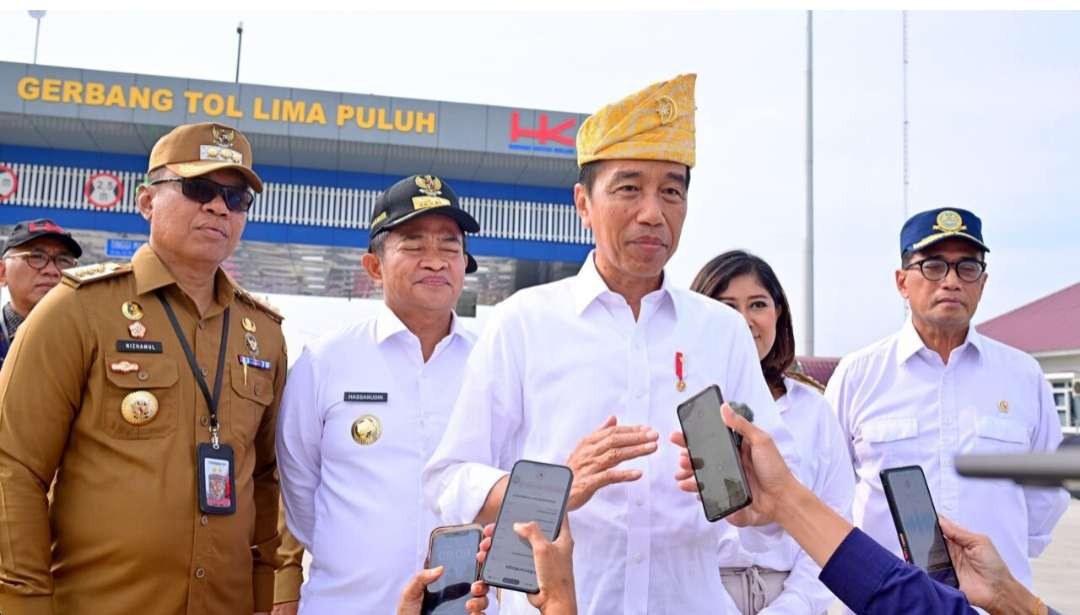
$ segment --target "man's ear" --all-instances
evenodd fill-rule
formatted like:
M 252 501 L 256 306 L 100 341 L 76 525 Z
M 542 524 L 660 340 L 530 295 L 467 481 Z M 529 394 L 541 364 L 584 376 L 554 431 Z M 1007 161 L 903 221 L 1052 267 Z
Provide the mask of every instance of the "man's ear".
M 587 188 L 581 183 L 576 183 L 574 187 L 573 196 L 575 208 L 582 221 L 584 228 L 592 230 L 590 215 L 591 211 L 591 203 L 589 197 Z
M 2 258 L 0 258 L 0 287 L 5 286 L 6 284 L 6 264 Z
M 895 282 L 898 291 L 904 299 L 909 299 L 909 292 L 906 284 L 907 280 L 906 280 L 909 270 L 897 269 L 895 272 Z
M 369 252 L 362 255 L 361 260 L 361 264 L 369 277 L 371 279 L 376 283 L 381 285 L 383 278 L 381 268 L 381 262 L 375 254 Z
M 153 198 L 151 192 L 151 187 L 146 184 L 142 184 L 137 188 L 136 199 L 136 205 L 139 212 L 145 220 L 150 221 L 153 208 Z

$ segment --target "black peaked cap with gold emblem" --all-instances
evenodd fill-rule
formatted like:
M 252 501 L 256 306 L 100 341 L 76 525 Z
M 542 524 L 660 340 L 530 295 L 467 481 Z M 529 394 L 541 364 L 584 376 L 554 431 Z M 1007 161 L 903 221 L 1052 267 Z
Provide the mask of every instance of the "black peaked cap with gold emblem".
M 428 175 L 412 175 L 397 182 L 381 193 L 376 201 L 370 226 L 369 237 L 371 239 L 400 225 L 424 215 L 435 214 L 443 215 L 453 219 L 464 233 L 478 233 L 481 225 L 467 212 L 461 208 L 457 195 L 449 185 L 436 176 Z M 471 273 L 477 270 L 477 263 L 471 255 L 466 252 L 467 262 L 466 273 Z

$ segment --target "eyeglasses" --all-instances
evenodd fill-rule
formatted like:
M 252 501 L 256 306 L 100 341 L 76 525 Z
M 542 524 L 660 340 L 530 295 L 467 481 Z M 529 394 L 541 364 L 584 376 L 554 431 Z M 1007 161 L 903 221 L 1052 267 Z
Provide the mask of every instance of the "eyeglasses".
M 223 185 L 203 177 L 193 178 L 168 178 L 151 181 L 148 185 L 156 185 L 169 182 L 177 182 L 181 184 L 181 191 L 186 197 L 205 205 L 220 195 L 230 211 L 243 213 L 249 211 L 254 201 L 254 193 L 248 189 Z
M 42 270 L 49 266 L 50 262 L 55 263 L 58 270 L 68 269 L 77 266 L 77 259 L 69 254 L 61 253 L 53 255 L 40 251 L 27 251 L 7 254 L 3 258 L 21 258 L 32 268 L 36 270 Z
M 972 258 L 962 259 L 952 264 L 941 258 L 928 258 L 923 260 L 909 264 L 905 269 L 919 268 L 923 277 L 929 281 L 940 281 L 946 278 L 950 269 L 955 269 L 957 276 L 964 282 L 974 282 L 980 279 L 986 268 L 986 262 Z

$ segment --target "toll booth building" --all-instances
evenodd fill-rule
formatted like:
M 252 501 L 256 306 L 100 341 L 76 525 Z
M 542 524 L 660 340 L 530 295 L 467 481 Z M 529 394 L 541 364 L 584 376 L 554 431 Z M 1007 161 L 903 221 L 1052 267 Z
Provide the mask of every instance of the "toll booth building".
M 467 210 L 481 223 L 482 232 L 467 243 L 479 264 L 478 272 L 467 277 L 463 308 L 496 303 L 520 288 L 575 274 L 593 244 L 591 234 L 581 226 L 572 203 L 572 187 L 577 177 L 575 138 L 583 114 L 296 89 L 0 62 L 0 235 L 6 236 L 17 221 L 47 216 L 74 232 L 86 251 L 80 263 L 127 259 L 147 239 L 148 224 L 135 210 L 135 191 L 144 178 L 149 151 L 158 138 L 179 124 L 214 120 L 240 129 L 251 140 L 255 168 L 266 184 L 264 192 L 256 197 L 240 248 L 224 266 L 245 288 L 262 293 L 371 298 L 379 293 L 360 266 L 375 199 L 381 191 L 407 174 L 430 173 L 450 182 Z

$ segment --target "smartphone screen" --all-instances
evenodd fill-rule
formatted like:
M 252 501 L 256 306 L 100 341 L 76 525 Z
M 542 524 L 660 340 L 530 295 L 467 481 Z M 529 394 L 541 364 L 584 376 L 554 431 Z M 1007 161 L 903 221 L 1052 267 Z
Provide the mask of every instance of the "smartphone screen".
M 751 494 L 743 470 L 733 434 L 723 421 L 721 413 L 722 398 L 718 386 L 712 385 L 678 406 L 677 411 L 695 474 L 706 518 L 712 523 L 750 504 Z
M 466 613 L 465 604 L 470 598 L 471 585 L 477 579 L 477 554 L 481 540 L 482 528 L 475 524 L 436 528 L 431 535 L 426 568 L 444 566 L 443 574 L 434 582 L 428 586 L 425 592 L 422 615 L 462 615 Z
M 924 570 L 932 579 L 954 587 L 960 586 L 942 533 L 924 474 L 920 466 L 908 466 L 881 471 L 881 479 L 906 560 Z
M 536 521 L 549 540 L 555 540 L 562 522 L 572 480 L 572 472 L 568 467 L 523 460 L 514 465 L 497 519 L 490 549 L 483 568 L 482 579 L 490 585 L 530 593 L 539 592 L 531 545 L 512 530 L 514 523 Z

